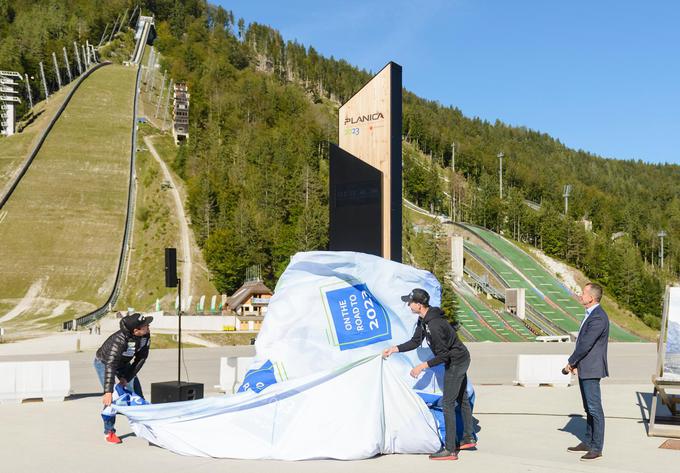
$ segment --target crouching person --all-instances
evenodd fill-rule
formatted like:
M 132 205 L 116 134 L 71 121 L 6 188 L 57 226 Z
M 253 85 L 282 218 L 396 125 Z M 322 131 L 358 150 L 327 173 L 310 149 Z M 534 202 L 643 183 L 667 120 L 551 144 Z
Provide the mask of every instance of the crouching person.
M 136 394 L 143 397 L 141 386 L 137 374 L 144 364 L 149 353 L 150 339 L 150 332 L 149 325 L 154 318 L 137 313 L 121 318 L 120 329 L 109 337 L 97 351 L 94 361 L 94 366 L 104 392 L 102 400 L 105 407 L 111 405 L 114 387 L 117 378 L 119 384 L 130 389 Z M 120 439 L 115 432 L 115 415 L 104 421 L 104 431 L 107 441 L 111 443 L 121 443 Z

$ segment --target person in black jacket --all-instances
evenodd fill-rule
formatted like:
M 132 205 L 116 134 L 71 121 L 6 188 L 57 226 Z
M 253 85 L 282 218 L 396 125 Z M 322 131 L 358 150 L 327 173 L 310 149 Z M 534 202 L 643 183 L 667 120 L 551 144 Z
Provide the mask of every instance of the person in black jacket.
M 471 407 L 466 390 L 467 384 L 467 372 L 470 362 L 470 354 L 440 308 L 429 306 L 429 295 L 425 290 L 417 288 L 412 290 L 410 294 L 402 297 L 403 301 L 407 303 L 412 312 L 418 314 L 419 318 L 412 339 L 402 344 L 385 349 L 382 356 L 387 359 L 392 353 L 409 351 L 420 347 L 424 338 L 434 354 L 433 358 L 414 367 L 410 373 L 416 379 L 424 369 L 441 364 L 445 364 L 444 384 L 442 401 L 446 434 L 445 444 L 443 448 L 429 457 L 433 460 L 457 460 L 459 450 L 475 448 Z M 464 428 L 462 443 L 457 445 L 455 406 L 456 401 L 460 404 Z
M 126 386 L 131 382 L 134 393 L 143 397 L 141 386 L 137 374 L 144 364 L 148 356 L 150 344 L 150 334 L 149 325 L 154 318 L 137 313 L 121 318 L 120 329 L 109 337 L 97 351 L 94 361 L 94 366 L 104 391 L 102 402 L 106 406 L 111 404 L 116 377 L 121 385 Z M 115 416 L 109 421 L 105 421 L 104 430 L 107 441 L 111 443 L 122 443 L 115 433 Z

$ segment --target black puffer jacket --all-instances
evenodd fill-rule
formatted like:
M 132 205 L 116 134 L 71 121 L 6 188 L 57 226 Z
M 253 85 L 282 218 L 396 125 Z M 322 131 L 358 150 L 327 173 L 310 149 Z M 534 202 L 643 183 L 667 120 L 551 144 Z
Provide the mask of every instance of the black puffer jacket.
M 430 307 L 427 312 L 424 318 L 419 317 L 414 334 L 411 340 L 398 346 L 399 352 L 405 352 L 418 348 L 425 337 L 429 346 L 435 356 L 426 363 L 431 367 L 444 363 L 447 368 L 452 364 L 456 364 L 468 360 L 470 356 L 468 351 L 464 344 L 460 341 L 454 328 L 445 317 L 441 309 L 437 307 Z
M 150 342 L 150 335 L 139 337 L 134 336 L 125 326 L 121 318 L 120 329 L 111 335 L 96 352 L 96 358 L 106 365 L 105 374 L 104 393 L 113 392 L 113 388 L 115 383 L 115 376 L 122 377 L 129 381 L 137 374 L 148 357 Z

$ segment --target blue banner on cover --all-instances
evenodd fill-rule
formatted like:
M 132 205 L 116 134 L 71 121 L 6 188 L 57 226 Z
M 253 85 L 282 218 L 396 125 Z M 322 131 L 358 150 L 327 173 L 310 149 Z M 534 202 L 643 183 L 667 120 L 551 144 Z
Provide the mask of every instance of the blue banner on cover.
M 246 374 L 243 382 L 237 392 L 242 392 L 250 390 L 254 392 L 258 393 L 267 387 L 277 382 L 274 370 L 274 366 L 270 360 L 267 360 L 260 368 L 249 370 Z
M 325 292 L 340 350 L 352 349 L 391 339 L 391 329 L 386 310 L 371 293 L 365 284 L 361 283 L 346 287 Z

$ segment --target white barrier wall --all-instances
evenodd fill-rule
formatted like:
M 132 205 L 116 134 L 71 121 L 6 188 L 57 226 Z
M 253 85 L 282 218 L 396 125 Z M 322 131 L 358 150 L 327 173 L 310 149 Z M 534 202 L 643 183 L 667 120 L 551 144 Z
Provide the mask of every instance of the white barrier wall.
M 534 341 L 541 342 L 554 342 L 563 343 L 570 342 L 571 340 L 571 336 L 569 335 L 558 335 L 554 336 L 537 336 Z
M 253 362 L 254 357 L 221 357 L 220 362 L 220 378 L 219 385 L 214 386 L 222 392 L 230 394 L 235 392 L 241 384 L 249 368 Z
M 529 387 L 538 386 L 542 384 L 549 384 L 555 386 L 566 387 L 570 385 L 571 381 L 571 374 L 564 375 L 561 371 L 568 363 L 569 355 L 517 355 L 517 367 L 515 384 Z
M 0 362 L 0 403 L 21 403 L 24 399 L 41 398 L 45 401 L 63 401 L 70 393 L 70 365 L 68 361 L 18 361 L 16 362 Z
M 206 316 L 182 315 L 182 330 L 212 331 L 222 331 L 226 327 L 235 327 L 238 331 L 238 324 L 236 316 L 220 316 L 216 315 Z M 152 312 L 145 315 L 153 316 L 152 329 L 161 329 L 178 330 L 178 317 L 175 315 L 164 315 L 163 312 Z

